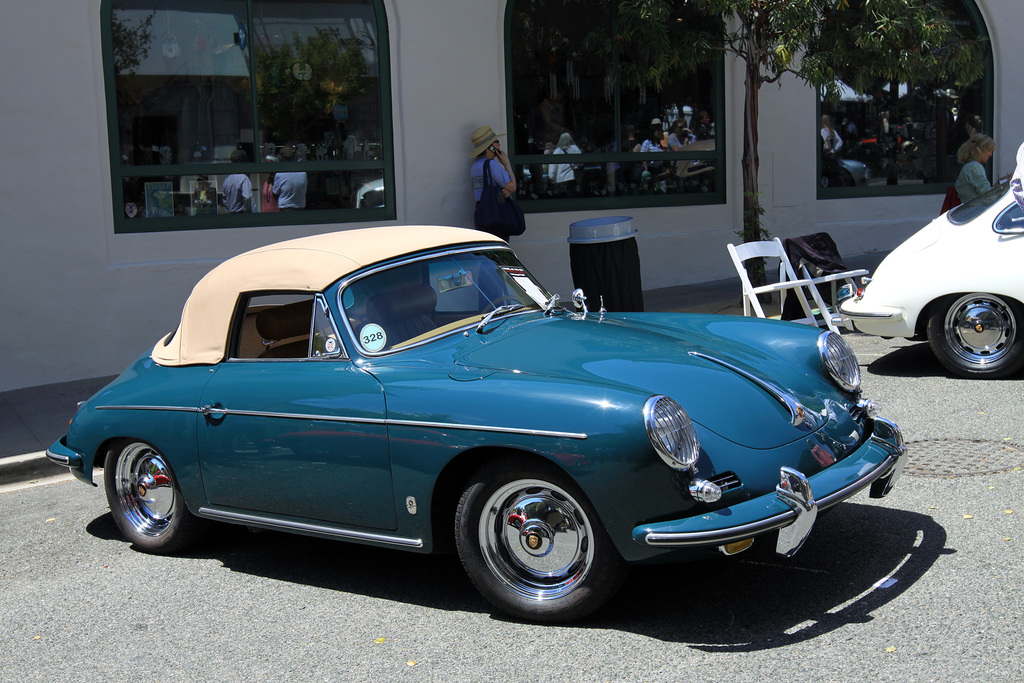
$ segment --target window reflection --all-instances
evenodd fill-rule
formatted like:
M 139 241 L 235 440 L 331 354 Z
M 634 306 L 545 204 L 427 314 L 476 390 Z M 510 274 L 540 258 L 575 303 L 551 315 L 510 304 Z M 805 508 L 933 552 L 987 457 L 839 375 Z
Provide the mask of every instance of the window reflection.
M 241 0 L 212 0 L 197 2 L 126 0 L 112 7 L 112 36 L 118 110 L 118 130 L 122 165 L 168 165 L 229 160 L 230 153 L 243 142 L 252 148 L 252 121 L 248 82 L 250 73 L 245 43 L 245 3 Z
M 266 156 L 276 154 L 283 145 L 293 145 L 298 151 L 298 159 L 335 160 L 376 159 L 381 158 L 381 129 L 379 99 L 379 62 L 376 47 L 377 30 L 372 6 L 364 2 L 313 1 L 301 3 L 258 1 L 253 4 L 253 24 L 261 143 Z
M 286 210 L 299 212 L 347 209 L 370 209 L 384 207 L 384 181 L 382 171 L 303 171 L 305 178 L 304 207 L 301 201 L 289 200 L 279 181 L 275 194 L 275 178 L 282 174 L 259 173 L 247 174 L 252 189 L 250 203 L 244 213 L 274 213 Z M 225 185 L 229 174 L 203 175 L 131 176 L 122 179 L 122 189 L 125 202 L 125 218 L 164 218 L 223 215 L 231 212 L 225 200 Z
M 984 78 L 968 88 L 959 86 L 952 80 L 941 83 L 900 83 L 877 78 L 863 93 L 849 85 L 853 78 L 841 73 L 836 85 L 840 92 L 839 102 L 821 101 L 821 118 L 819 147 L 822 156 L 820 184 L 824 188 L 915 186 L 938 183 L 946 185 L 955 181 L 961 168 L 957 161 L 957 150 L 974 132 L 985 133 Z M 973 37 L 979 32 L 963 0 L 942 0 L 952 20 L 966 36 Z M 830 129 L 834 131 L 836 143 L 826 143 Z
M 513 115 L 512 145 L 517 166 L 518 195 L 521 200 L 715 193 L 717 153 L 715 142 L 716 110 L 722 96 L 714 55 L 696 72 L 664 79 L 659 89 L 623 85 L 614 65 L 628 56 L 606 53 L 599 36 L 610 35 L 617 19 L 615 3 L 596 3 L 568 0 L 535 0 L 516 3 L 511 16 L 511 59 Z M 547 155 L 567 157 L 548 160 Z
M 582 162 L 570 182 L 555 183 L 550 175 L 553 164 L 521 164 L 516 167 L 517 177 L 524 179 L 519 192 L 531 199 L 563 199 L 579 197 L 646 196 L 710 193 L 715 190 L 715 168 L 713 160 L 661 160 L 654 156 L 637 156 L 635 161 Z
M 217 227 L 219 218 L 206 222 L 173 219 L 209 216 L 387 208 L 387 197 L 394 194 L 384 183 L 390 159 L 385 143 L 387 109 L 380 83 L 383 59 L 380 36 L 387 30 L 377 22 L 379 3 L 375 0 L 309 0 L 302 2 L 255 0 L 108 0 L 110 39 L 105 43 L 107 72 L 113 83 L 108 109 L 116 120 L 116 136 L 111 136 L 117 231 Z M 363 220 L 354 214 L 332 220 Z
M 858 93 L 848 86 L 843 86 L 844 98 L 838 105 L 822 104 L 823 115 L 821 128 L 822 170 L 821 186 L 826 187 L 885 186 L 954 182 L 961 168 L 956 160 L 957 149 L 970 135 L 970 131 L 983 132 L 984 126 L 978 112 L 985 109 L 980 86 L 961 90 L 878 81 L 869 93 Z M 824 141 L 831 136 L 836 142 L 829 145 Z

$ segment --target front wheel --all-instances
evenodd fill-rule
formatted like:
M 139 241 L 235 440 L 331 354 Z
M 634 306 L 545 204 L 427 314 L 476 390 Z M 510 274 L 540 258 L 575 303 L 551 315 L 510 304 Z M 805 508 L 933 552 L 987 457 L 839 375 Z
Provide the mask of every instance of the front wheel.
M 105 491 L 114 520 L 127 539 L 139 549 L 149 553 L 168 554 L 182 550 L 196 541 L 205 533 L 207 522 L 192 515 L 186 507 L 176 479 L 164 456 L 151 445 L 137 440 L 113 446 L 107 453 L 104 468 Z
M 1001 378 L 1012 374 L 1024 367 L 1024 337 L 1020 328 L 1024 315 L 1020 304 L 1015 301 L 984 293 L 973 293 L 964 295 L 953 295 L 936 302 L 928 321 L 928 337 L 931 348 L 941 364 L 956 375 L 971 378 Z
M 456 542 L 463 565 L 475 586 L 495 607 L 515 617 L 542 622 L 561 622 L 582 618 L 605 604 L 621 586 L 628 569 L 583 493 L 570 479 L 553 466 L 538 463 L 525 464 L 511 459 L 493 462 L 480 470 L 463 493 L 456 516 Z

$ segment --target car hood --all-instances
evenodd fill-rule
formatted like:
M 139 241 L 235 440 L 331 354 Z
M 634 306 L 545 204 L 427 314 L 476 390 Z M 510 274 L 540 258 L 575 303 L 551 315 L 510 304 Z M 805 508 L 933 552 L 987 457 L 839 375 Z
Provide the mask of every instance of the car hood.
M 664 394 L 677 400 L 696 423 L 731 441 L 759 449 L 774 448 L 808 435 L 808 426 L 794 426 L 791 411 L 777 398 L 780 392 L 788 395 L 808 411 L 826 415 L 842 397 L 822 374 L 816 348 L 817 330 L 808 326 L 732 316 L 661 314 L 610 314 L 603 317 L 592 315 L 581 321 L 570 316 L 546 318 L 527 316 L 508 318 L 482 336 L 486 339 L 455 359 L 460 366 L 486 371 L 508 371 L 612 385 L 650 394 Z

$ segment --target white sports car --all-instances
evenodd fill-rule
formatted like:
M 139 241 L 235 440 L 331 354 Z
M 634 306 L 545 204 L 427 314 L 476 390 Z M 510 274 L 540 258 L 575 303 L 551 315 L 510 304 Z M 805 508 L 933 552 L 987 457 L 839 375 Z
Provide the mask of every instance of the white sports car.
M 965 377 L 995 378 L 1009 376 L 1024 367 L 1024 248 L 1024 216 L 1006 182 L 940 216 L 911 237 L 885 258 L 861 292 L 843 292 L 838 310 L 846 327 L 872 335 L 927 340 L 939 361 L 952 373 Z

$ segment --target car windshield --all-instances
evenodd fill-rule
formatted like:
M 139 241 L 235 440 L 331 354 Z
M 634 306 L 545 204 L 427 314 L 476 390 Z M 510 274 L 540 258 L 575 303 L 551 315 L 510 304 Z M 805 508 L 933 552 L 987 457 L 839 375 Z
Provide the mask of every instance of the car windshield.
M 514 313 L 525 310 L 541 310 L 550 296 L 508 249 L 453 253 L 401 263 L 389 268 L 378 270 L 345 286 L 339 293 L 339 301 L 353 335 L 364 352 L 375 354 L 408 347 L 478 323 L 490 313 L 501 307 L 503 312 Z
M 949 211 L 948 216 L 949 221 L 955 225 L 962 225 L 971 221 L 1001 199 L 1009 190 L 1009 182 L 1004 182 Z

